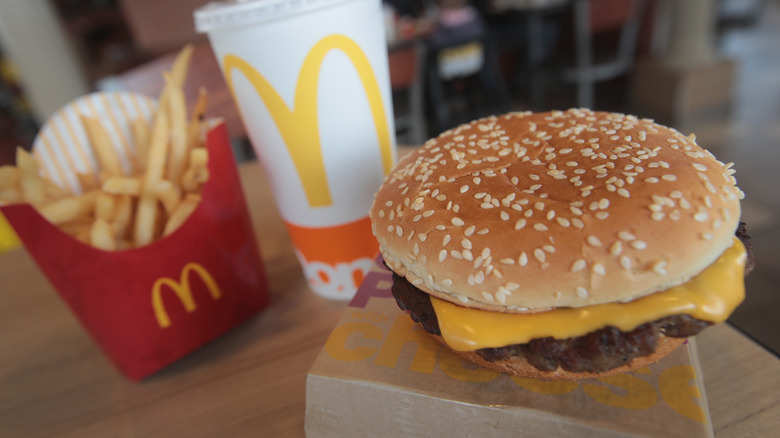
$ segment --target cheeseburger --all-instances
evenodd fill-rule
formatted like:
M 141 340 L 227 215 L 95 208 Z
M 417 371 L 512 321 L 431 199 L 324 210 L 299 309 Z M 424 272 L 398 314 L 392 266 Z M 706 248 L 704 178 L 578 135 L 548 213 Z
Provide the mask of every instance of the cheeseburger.
M 752 263 L 743 224 L 739 224 L 741 191 L 737 188 L 733 169 L 696 144 L 695 139 L 653 122 L 626 115 L 577 109 L 542 113 L 515 113 L 481 119 L 445 132 L 402 159 L 378 191 L 369 216 L 386 264 L 394 273 L 393 293 L 397 302 L 423 328 L 461 356 L 487 368 L 522 376 L 568 380 L 626 372 L 659 360 L 707 326 L 724 321 L 744 298 L 744 273 Z

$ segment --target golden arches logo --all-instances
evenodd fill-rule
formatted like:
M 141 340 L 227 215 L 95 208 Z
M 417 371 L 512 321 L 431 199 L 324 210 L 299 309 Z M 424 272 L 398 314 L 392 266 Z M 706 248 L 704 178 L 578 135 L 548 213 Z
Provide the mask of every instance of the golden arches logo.
M 166 328 L 170 326 L 171 322 L 162 300 L 162 292 L 163 286 L 167 286 L 174 292 L 186 311 L 190 313 L 194 312 L 197 308 L 191 289 L 190 282 L 190 273 L 194 272 L 198 274 L 205 285 L 208 291 L 214 300 L 219 299 L 222 294 L 215 280 L 205 268 L 199 264 L 193 262 L 188 264 L 182 269 L 179 282 L 167 277 L 160 278 L 155 281 L 152 290 L 152 305 L 158 325 L 162 328 Z
M 393 164 L 393 155 L 388 124 L 379 87 L 371 65 L 361 48 L 351 39 L 343 35 L 334 34 L 324 37 L 313 46 L 304 60 L 296 85 L 293 108 L 289 108 L 270 83 L 247 62 L 235 55 L 226 55 L 223 62 L 224 73 L 232 93 L 237 98 L 233 85 L 232 72 L 234 68 L 243 73 L 252 85 L 260 98 L 264 101 L 276 124 L 284 141 L 303 186 L 310 207 L 320 207 L 332 205 L 332 201 L 323 160 L 318 124 L 317 95 L 320 68 L 325 57 L 331 50 L 340 50 L 349 58 L 358 73 L 370 107 L 379 144 L 384 173 L 389 174 Z

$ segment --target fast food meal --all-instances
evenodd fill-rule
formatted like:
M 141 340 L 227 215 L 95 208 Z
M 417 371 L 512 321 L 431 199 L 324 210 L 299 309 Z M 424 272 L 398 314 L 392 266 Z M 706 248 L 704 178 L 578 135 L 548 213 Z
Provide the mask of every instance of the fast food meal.
M 202 128 L 208 97 L 206 90 L 201 89 L 188 121 L 183 87 L 193 48 L 187 45 L 179 54 L 175 60 L 170 73 L 164 73 L 165 85 L 158 101 L 157 111 L 152 117 L 152 127 L 142 116 L 130 121 L 135 153 L 128 157 L 131 171 L 129 175 L 123 171 L 122 162 L 106 129 L 96 116 L 81 115 L 81 122 L 99 167 L 93 172 L 76 174 L 83 193 L 70 193 L 41 175 L 36 160 L 24 149 L 18 147 L 16 156 L 17 166 L 0 166 L 0 204 L 30 203 L 48 220 L 75 238 L 102 250 L 121 250 L 146 245 L 175 231 L 196 208 L 200 199 L 200 190 L 209 177 L 208 164 L 208 152 L 204 144 Z
M 426 330 L 458 354 L 482 366 L 520 376 L 573 380 L 634 370 L 661 359 L 707 326 L 725 321 L 744 298 L 744 274 L 752 268 L 752 251 L 740 217 L 740 200 L 745 195 L 737 188 L 731 164 L 724 164 L 696 144 L 695 138 L 655 123 L 627 115 L 574 109 L 541 113 L 514 113 L 481 119 L 452 129 L 429 141 L 399 162 L 377 193 L 369 216 L 386 264 L 394 273 L 393 293 L 399 306 Z

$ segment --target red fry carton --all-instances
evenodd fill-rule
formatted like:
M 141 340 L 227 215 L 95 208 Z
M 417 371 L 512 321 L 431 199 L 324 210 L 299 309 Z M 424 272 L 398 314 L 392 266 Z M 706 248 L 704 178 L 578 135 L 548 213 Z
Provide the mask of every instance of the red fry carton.
M 203 186 L 201 203 L 183 225 L 172 234 L 147 246 L 123 251 L 107 252 L 83 244 L 47 221 L 30 205 L 22 204 L 0 207 L 26 248 L 62 298 L 105 353 L 128 378 L 139 381 L 242 323 L 266 306 L 268 301 L 267 282 L 225 126 L 222 122 L 207 133 L 206 143 L 209 153 L 210 180 Z

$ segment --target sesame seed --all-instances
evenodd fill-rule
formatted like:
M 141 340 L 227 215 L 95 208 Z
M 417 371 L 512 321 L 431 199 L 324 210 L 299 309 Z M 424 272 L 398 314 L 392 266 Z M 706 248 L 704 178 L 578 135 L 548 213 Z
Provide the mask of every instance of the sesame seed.
M 470 250 L 466 249 L 465 248 L 462 252 L 462 255 L 464 259 L 469 261 L 473 261 L 473 254 Z
M 384 218 L 385 216 L 385 212 L 384 210 L 380 210 L 378 213 L 378 215 L 380 218 Z
M 546 256 L 545 252 L 540 248 L 538 248 L 534 250 L 534 257 L 540 262 L 545 262 Z
M 707 167 L 704 165 L 700 163 L 693 163 L 692 166 L 697 170 L 702 171 L 702 172 L 707 170 Z
M 654 212 L 651 214 L 651 218 L 655 221 L 661 221 L 665 216 L 665 214 L 661 212 Z
M 652 271 L 657 274 L 660 275 L 666 275 L 667 271 L 665 270 L 666 262 L 664 261 L 658 261 L 652 265 Z
M 606 273 L 605 267 L 601 264 L 594 264 L 593 267 L 593 272 L 598 275 L 605 275 Z
M 442 231 L 446 230 L 446 228 L 445 226 L 441 224 L 437 224 L 435 227 L 436 230 Z
M 665 174 L 660 178 L 666 181 L 674 181 L 677 179 L 675 175 L 671 174 Z
M 560 217 L 557 217 L 556 219 L 559 225 L 563 226 L 564 227 L 568 227 L 570 226 L 570 222 L 568 219 Z
M 464 239 L 461 241 L 461 245 L 465 248 L 468 249 L 472 249 L 472 242 L 468 239 Z
M 678 210 L 673 210 L 673 211 L 669 213 L 669 218 L 675 221 L 680 219 L 681 215 L 680 211 Z
M 538 223 L 534 224 L 533 228 L 538 231 L 547 231 L 548 229 L 548 227 L 541 223 Z
M 477 284 L 481 284 L 484 282 L 485 276 L 483 271 L 479 271 L 475 276 L 475 281 Z
M 481 293 L 485 300 L 489 302 L 493 302 L 494 300 L 493 296 L 487 292 L 482 291 Z
M 647 244 L 643 241 L 639 240 L 636 240 L 631 242 L 630 246 L 635 249 L 639 250 L 643 250 L 647 248 Z
M 443 237 L 442 246 L 446 246 L 450 241 L 451 239 L 451 235 L 448 234 Z
M 551 220 L 555 217 L 555 213 L 556 214 L 554 210 L 550 210 L 547 214 L 547 220 Z
M 464 226 L 465 224 L 465 222 L 461 219 L 457 217 L 453 217 L 451 220 L 451 223 L 456 226 Z
M 500 263 L 510 265 L 515 264 L 515 260 L 511 258 L 504 258 L 500 260 Z
M 572 218 L 571 220 L 572 224 L 575 228 L 582 229 L 584 228 L 584 222 L 578 218 Z
M 609 213 L 605 211 L 597 211 L 594 216 L 598 219 L 602 220 L 607 218 L 609 215 Z
M 710 240 L 714 237 L 713 234 L 712 234 L 708 232 L 703 232 L 705 233 L 701 233 L 700 237 L 705 240 Z
M 626 231 L 622 231 L 618 233 L 618 236 L 620 239 L 628 241 L 634 240 L 637 238 L 631 233 Z
M 521 219 L 517 221 L 514 227 L 515 230 L 519 230 L 526 226 L 526 221 L 525 219 Z
M 428 217 L 432 216 L 434 214 L 434 210 L 428 210 L 424 212 L 423 211 L 422 216 L 427 218 Z
M 592 246 L 598 247 L 602 246 L 601 242 L 596 236 L 590 235 L 589 235 L 586 240 L 588 241 L 586 242 Z
M 577 259 L 572 265 L 570 269 L 571 272 L 578 272 L 585 268 L 587 263 L 584 259 Z
M 621 254 L 622 250 L 622 244 L 620 241 L 616 241 L 611 245 L 610 250 L 610 254 L 614 256 L 618 256 Z
M 387 231 L 390 233 L 394 232 L 395 227 L 393 225 L 390 225 L 387 227 Z
M 631 269 L 631 261 L 626 255 L 620 257 L 620 263 L 623 268 L 628 271 L 632 270 Z
M 500 216 L 501 219 L 505 221 L 508 221 L 509 219 L 510 218 L 508 213 L 504 211 L 501 211 Z
M 645 182 L 650 183 L 658 183 L 659 181 L 659 179 L 655 177 L 650 177 L 645 179 Z
M 418 243 L 415 242 L 414 246 L 413 244 L 413 251 L 412 251 L 414 255 L 419 255 L 419 247 Z
M 425 234 L 418 234 L 418 239 L 423 242 L 427 240 L 427 235 Z
M 707 220 L 709 216 L 708 215 L 705 211 L 700 211 L 695 214 L 694 214 L 693 218 L 698 222 L 703 222 Z
M 402 237 L 403 235 L 403 228 L 401 226 L 397 226 L 396 229 L 396 233 L 398 237 Z
M 617 190 L 617 194 L 623 197 L 628 198 L 630 197 L 630 195 L 629 191 L 624 188 L 620 188 Z
M 518 260 L 518 264 L 521 266 L 526 266 L 528 262 L 528 260 L 527 256 L 525 252 L 522 252 L 519 257 Z
M 588 297 L 588 290 L 582 287 L 577 287 L 576 291 L 576 295 L 581 298 L 585 298 Z

